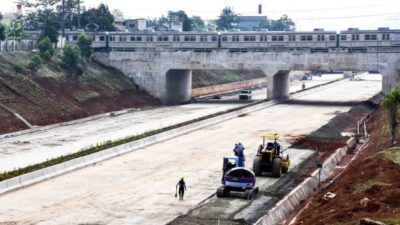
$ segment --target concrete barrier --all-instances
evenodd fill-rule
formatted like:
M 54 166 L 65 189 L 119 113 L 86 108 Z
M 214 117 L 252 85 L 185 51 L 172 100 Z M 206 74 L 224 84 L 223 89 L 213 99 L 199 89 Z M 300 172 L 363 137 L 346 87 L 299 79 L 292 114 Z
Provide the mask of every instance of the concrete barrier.
M 281 200 L 271 209 L 267 211 L 266 215 L 259 219 L 255 224 L 258 225 L 276 225 L 281 224 L 299 205 L 300 207 L 301 202 L 307 200 L 316 190 L 319 185 L 319 181 L 323 182 L 333 175 L 335 167 L 340 163 L 343 158 L 347 153 L 348 149 L 346 145 L 346 147 L 337 149 L 334 154 L 324 161 L 323 166 L 321 170 L 321 176 L 319 179 L 319 170 L 313 172 L 310 177 L 305 179 L 302 183 L 295 188 Z
M 68 161 L 54 166 L 53 169 L 44 168 L 31 173 L 26 174 L 0 182 L 0 195 L 8 192 L 14 190 L 34 184 L 81 168 L 92 165 L 96 163 L 122 155 L 159 142 L 167 140 L 186 133 L 212 125 L 250 113 L 284 102 L 287 98 L 282 100 L 273 100 L 261 103 L 217 116 L 180 127 L 142 139 L 104 150 L 90 155 L 91 156 L 85 156 Z M 295 94 L 288 99 L 294 99 L 305 95 L 308 93 L 312 93 L 325 88 L 338 85 L 346 80 L 324 86 L 321 86 L 317 88 L 313 88 L 300 93 Z

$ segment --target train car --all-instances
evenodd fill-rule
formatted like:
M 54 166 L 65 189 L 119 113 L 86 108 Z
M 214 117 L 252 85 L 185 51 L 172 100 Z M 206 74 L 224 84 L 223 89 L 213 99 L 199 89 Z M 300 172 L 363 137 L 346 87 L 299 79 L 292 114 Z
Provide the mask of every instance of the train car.
M 104 46 L 107 44 L 109 48 L 116 50 L 142 50 L 148 49 L 173 51 L 180 50 L 185 50 L 204 51 L 218 48 L 218 37 L 217 33 L 209 32 L 171 32 L 165 31 L 163 32 L 113 32 L 106 34 L 96 34 L 94 37 L 94 47 Z M 108 38 L 108 43 L 106 43 L 107 38 Z
M 248 50 L 261 51 L 276 51 L 299 50 L 328 51 L 337 47 L 337 36 L 336 32 L 332 31 L 314 30 L 316 31 L 306 32 L 282 31 L 277 32 L 273 31 L 265 32 L 227 32 L 221 34 L 221 48 L 229 49 L 232 51 L 244 51 Z
M 360 30 L 357 28 L 350 28 L 346 31 L 340 31 L 340 50 L 348 52 L 357 52 L 378 51 L 394 49 L 396 47 L 400 47 L 400 30 L 392 30 L 388 28 L 379 28 L 376 30 Z

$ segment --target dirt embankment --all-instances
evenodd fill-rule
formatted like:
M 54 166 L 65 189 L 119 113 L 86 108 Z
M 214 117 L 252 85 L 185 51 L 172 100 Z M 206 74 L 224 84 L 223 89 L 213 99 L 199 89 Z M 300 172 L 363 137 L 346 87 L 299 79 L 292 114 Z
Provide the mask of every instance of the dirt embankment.
M 264 78 L 267 76 L 260 70 L 193 70 L 192 75 L 193 82 L 192 84 L 192 88 L 198 88 L 224 84 L 237 82 L 262 78 Z
M 370 139 L 367 145 L 352 163 L 348 166 L 340 177 L 326 187 L 319 191 L 304 210 L 298 215 L 295 225 L 327 225 L 329 224 L 352 225 L 360 224 L 360 219 L 365 218 L 370 218 L 374 220 L 383 222 L 388 225 L 400 225 L 400 148 L 388 149 L 390 142 L 386 117 L 386 114 L 381 108 L 373 113 L 371 120 L 368 123 L 368 128 L 370 135 Z M 325 200 L 323 197 L 327 192 L 331 192 L 337 195 L 332 200 Z
M 60 53 L 54 56 L 52 62 L 48 62 L 43 64 L 38 71 L 33 72 L 26 67 L 30 61 L 31 53 L 23 52 L 16 53 L 0 53 L 0 104 L 20 114 L 31 124 L 40 126 L 72 120 L 102 113 L 129 108 L 152 106 L 161 104 L 158 100 L 139 90 L 135 84 L 121 73 L 112 69 L 104 67 L 94 62 L 89 61 L 83 73 L 79 76 L 73 75 L 61 66 L 60 57 Z M 19 121 L 13 114 L 1 107 L 0 108 L 0 133 L 7 133 L 27 129 L 26 125 Z

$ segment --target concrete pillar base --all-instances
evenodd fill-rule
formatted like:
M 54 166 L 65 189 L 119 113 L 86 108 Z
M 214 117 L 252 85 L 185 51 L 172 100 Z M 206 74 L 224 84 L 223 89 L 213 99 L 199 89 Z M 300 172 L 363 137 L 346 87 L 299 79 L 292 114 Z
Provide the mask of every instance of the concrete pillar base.
M 172 69 L 166 72 L 166 78 L 165 84 L 166 93 L 166 97 L 164 103 L 168 105 L 174 105 L 183 103 L 190 102 L 191 98 L 192 82 L 192 70 Z

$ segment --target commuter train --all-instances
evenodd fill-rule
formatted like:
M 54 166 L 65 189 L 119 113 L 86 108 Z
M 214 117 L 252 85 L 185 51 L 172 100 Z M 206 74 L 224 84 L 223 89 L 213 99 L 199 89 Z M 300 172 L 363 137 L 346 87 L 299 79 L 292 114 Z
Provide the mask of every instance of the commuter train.
M 99 50 L 107 48 L 119 51 L 154 50 L 179 51 L 185 50 L 202 51 L 209 52 L 216 49 L 226 49 L 232 52 L 261 51 L 302 51 L 321 52 L 340 51 L 347 52 L 400 51 L 400 30 L 392 30 L 388 28 L 380 28 L 376 30 L 360 30 L 356 28 L 352 28 L 338 33 L 334 31 L 325 31 L 322 29 L 317 29 L 309 32 L 287 31 L 270 31 L 262 32 L 258 31 L 248 32 L 185 32 L 165 31 L 151 32 L 147 31 L 127 32 L 88 32 L 93 38 L 93 47 Z M 72 44 L 75 42 L 80 32 L 76 31 L 66 32 L 66 42 Z

